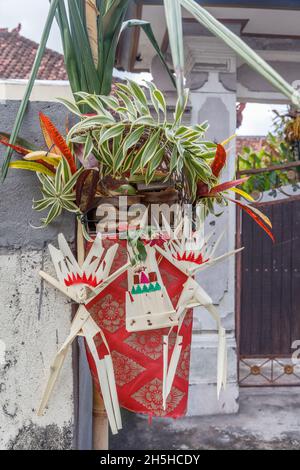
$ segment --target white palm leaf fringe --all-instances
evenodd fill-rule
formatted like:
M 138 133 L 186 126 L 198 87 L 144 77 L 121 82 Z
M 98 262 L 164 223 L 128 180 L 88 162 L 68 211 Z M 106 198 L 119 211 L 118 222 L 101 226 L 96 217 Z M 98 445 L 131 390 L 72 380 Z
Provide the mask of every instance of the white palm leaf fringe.
M 194 232 L 192 236 L 194 247 L 191 249 L 188 238 L 179 236 L 184 226 L 182 220 L 177 226 L 175 231 L 177 239 L 172 239 L 162 247 L 158 246 L 155 247 L 157 251 L 176 267 L 189 277 L 184 286 L 176 307 L 178 322 L 177 334 L 175 344 L 170 359 L 168 358 L 169 342 L 170 334 L 173 328 L 171 328 L 167 336 L 163 336 L 163 407 L 166 408 L 166 404 L 174 379 L 182 347 L 182 338 L 180 333 L 187 309 L 200 306 L 207 310 L 216 323 L 218 334 L 217 375 L 217 396 L 220 397 L 221 389 L 226 388 L 227 372 L 227 357 L 226 330 L 222 325 L 220 315 L 211 298 L 192 276 L 200 269 L 204 269 L 219 262 L 236 253 L 241 250 L 236 250 L 229 252 L 217 257 L 214 256 L 217 249 L 224 234 L 224 232 L 219 236 L 215 243 L 208 243 L 212 236 L 213 232 L 207 235 L 202 240 L 202 231 Z M 195 269 L 191 267 L 194 262 L 182 259 L 184 254 L 190 252 L 196 258 L 201 254 L 203 262 L 199 267 Z M 171 227 L 163 216 L 163 226 L 166 233 L 171 233 Z M 154 225 L 158 226 L 156 220 Z
M 93 60 L 96 68 L 98 67 L 98 28 L 97 23 L 99 12 L 97 8 L 96 0 L 85 0 L 85 11 L 86 25 L 88 37 L 92 53 Z
M 300 107 L 300 93 L 277 72 L 262 58 L 241 39 L 216 19 L 207 11 L 194 0 L 164 0 L 166 15 L 166 19 L 169 32 L 170 44 L 176 75 L 183 74 L 184 65 L 183 54 L 179 45 L 179 41 L 183 42 L 182 28 L 176 26 L 178 20 L 178 9 L 182 6 L 198 20 L 204 26 L 214 35 L 222 40 L 242 58 L 247 63 L 275 87 L 279 91 L 285 95 L 295 106 Z M 179 96 L 183 96 L 184 90 L 184 77 L 181 78 L 177 77 L 177 84 Z M 177 35 L 175 38 L 175 30 Z

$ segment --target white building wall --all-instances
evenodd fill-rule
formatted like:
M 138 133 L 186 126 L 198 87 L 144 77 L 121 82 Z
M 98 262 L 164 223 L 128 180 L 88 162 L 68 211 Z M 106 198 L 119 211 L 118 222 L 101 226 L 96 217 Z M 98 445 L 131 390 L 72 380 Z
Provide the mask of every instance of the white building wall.
M 215 322 L 203 308 L 194 309 L 194 327 L 191 360 L 189 415 L 202 415 L 224 413 L 233 413 L 238 411 L 238 403 L 237 364 L 235 334 L 235 261 L 232 257 L 227 260 L 199 274 L 197 280 L 211 297 L 221 316 L 223 326 L 226 327 L 228 356 L 228 376 L 226 390 L 221 392 L 220 400 L 217 399 L 216 382 L 217 358 L 217 334 Z M 190 97 L 192 109 L 192 124 L 208 120 L 210 127 L 207 135 L 208 139 L 221 143 L 234 134 L 236 129 L 236 93 L 225 89 L 219 79 L 219 74 L 215 72 L 210 72 L 206 83 L 201 89 L 192 91 Z M 218 249 L 218 255 L 235 249 L 235 208 L 233 203 L 226 207 L 216 207 L 216 213 L 223 213 L 220 217 L 209 216 L 205 226 L 206 233 L 215 232 L 214 240 L 224 233 L 223 239 Z M 235 140 L 233 139 L 228 146 L 229 150 L 227 160 L 227 164 L 222 176 L 222 180 L 229 180 L 234 177 L 235 169 Z

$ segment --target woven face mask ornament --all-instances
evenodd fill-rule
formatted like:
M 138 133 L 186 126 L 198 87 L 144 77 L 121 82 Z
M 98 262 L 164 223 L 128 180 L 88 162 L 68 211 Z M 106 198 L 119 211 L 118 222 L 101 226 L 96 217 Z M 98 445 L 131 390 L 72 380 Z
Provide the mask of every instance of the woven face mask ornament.
M 117 433 L 122 426 L 118 399 L 111 355 L 107 341 L 102 330 L 92 318 L 85 306 L 95 298 L 100 296 L 102 291 L 106 289 L 110 284 L 126 271 L 130 263 L 126 263 L 110 275 L 112 264 L 119 245 L 115 244 L 105 251 L 102 245 L 101 237 L 97 236 L 81 266 L 75 258 L 62 234 L 58 238 L 59 250 L 49 244 L 49 249 L 56 273 L 57 280 L 41 270 L 40 275 L 49 283 L 75 302 L 80 304 L 71 326 L 70 333 L 56 355 L 50 369 L 50 374 L 39 409 L 37 414 L 42 415 L 47 405 L 70 345 L 77 336 L 83 336 L 86 341 L 87 348 L 93 359 L 112 433 Z M 98 336 L 103 346 L 101 352 L 97 351 L 96 342 Z
M 162 279 L 157 263 L 155 250 L 149 246 L 145 247 L 147 255 L 145 261 L 136 267 L 131 267 L 128 271 L 128 290 L 126 293 L 126 328 L 128 332 L 151 330 L 176 326 L 178 323 L 177 315 L 164 285 Z

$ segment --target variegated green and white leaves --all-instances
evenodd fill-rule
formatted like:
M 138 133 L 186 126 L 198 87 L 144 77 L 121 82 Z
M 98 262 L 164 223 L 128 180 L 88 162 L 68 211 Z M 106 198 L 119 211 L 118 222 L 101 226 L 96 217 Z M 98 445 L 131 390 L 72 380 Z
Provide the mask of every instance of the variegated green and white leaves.
M 126 83 L 117 83 L 114 96 L 103 96 L 81 92 L 77 94 L 80 99 L 78 104 L 93 109 L 95 116 L 89 116 L 83 115 L 75 104 L 62 101 L 68 109 L 81 117 L 81 121 L 70 130 L 67 139 L 69 144 L 83 144 L 85 158 L 91 153 L 99 160 L 100 176 L 110 175 L 116 178 L 126 177 L 131 181 L 143 181 L 147 184 L 156 179 L 162 179 L 166 180 L 176 175 L 184 175 L 187 180 L 188 188 L 191 198 L 195 198 L 196 190 L 195 181 L 199 179 L 211 186 L 215 180 L 207 161 L 214 157 L 216 145 L 211 142 L 203 141 L 208 124 L 189 126 L 181 124 L 188 101 L 188 90 L 185 90 L 184 99 L 178 100 L 172 121 L 168 120 L 166 100 L 162 92 L 152 83 L 147 83 L 147 90 L 131 80 Z
M 44 197 L 40 200 L 33 202 L 33 210 L 42 211 L 49 209 L 49 211 L 46 217 L 42 219 L 43 225 L 46 226 L 50 224 L 53 220 L 61 214 L 64 209 L 70 212 L 80 215 L 80 210 L 75 202 L 76 198 L 76 193 L 74 189 L 78 178 L 84 169 L 82 166 L 77 172 L 72 175 L 69 165 L 65 158 L 62 157 L 58 165 L 55 176 L 50 176 L 37 172 L 37 175 L 42 185 L 41 190 Z

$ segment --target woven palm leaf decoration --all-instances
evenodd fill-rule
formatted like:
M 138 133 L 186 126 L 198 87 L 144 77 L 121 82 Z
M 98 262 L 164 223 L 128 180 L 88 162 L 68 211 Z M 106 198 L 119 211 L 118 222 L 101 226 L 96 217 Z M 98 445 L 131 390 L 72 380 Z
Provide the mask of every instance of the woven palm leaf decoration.
M 178 322 L 175 345 L 170 359 L 166 355 L 164 371 L 164 403 L 166 403 L 167 398 L 171 390 L 177 367 L 181 351 L 182 338 L 180 332 L 187 310 L 190 308 L 199 306 L 204 307 L 216 322 L 219 338 L 218 344 L 217 377 L 217 393 L 219 397 L 222 387 L 226 387 L 227 366 L 226 330 L 222 326 L 219 313 L 210 297 L 198 283 L 194 276 L 198 272 L 218 263 L 241 250 L 235 250 L 216 257 L 215 253 L 219 244 L 223 234 L 219 238 L 215 244 L 209 244 L 209 240 L 211 233 L 201 244 L 202 236 L 202 229 L 193 233 L 191 241 L 183 236 L 181 239 L 174 238 L 162 246 L 156 245 L 156 250 L 174 266 L 186 275 L 186 280 L 176 308 Z M 167 353 L 168 350 L 170 332 L 164 338 L 164 348 Z M 181 223 L 177 228 L 178 233 L 182 227 Z
M 103 331 L 93 319 L 85 306 L 96 296 L 100 294 L 107 286 L 121 275 L 128 267 L 128 263 L 110 275 L 112 264 L 119 245 L 115 244 L 105 251 L 103 247 L 101 237 L 96 238 L 82 265 L 77 261 L 63 235 L 59 234 L 58 239 L 59 249 L 49 244 L 50 254 L 56 271 L 57 279 L 42 271 L 39 274 L 51 285 L 56 288 L 69 298 L 78 303 L 79 307 L 70 328 L 70 333 L 56 355 L 50 368 L 50 373 L 38 411 L 39 416 L 43 414 L 48 403 L 71 344 L 77 336 L 83 336 L 86 341 L 86 346 L 93 358 L 97 373 L 101 391 L 112 433 L 116 434 L 122 427 L 121 417 L 112 361 L 110 350 Z M 96 341 L 99 336 L 103 344 L 101 353 L 97 352 Z

